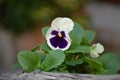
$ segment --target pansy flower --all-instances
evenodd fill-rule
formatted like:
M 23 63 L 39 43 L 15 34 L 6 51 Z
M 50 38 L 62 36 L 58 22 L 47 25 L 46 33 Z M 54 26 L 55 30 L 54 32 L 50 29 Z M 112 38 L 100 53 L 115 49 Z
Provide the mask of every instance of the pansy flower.
M 94 45 L 93 43 L 92 48 L 90 52 L 90 56 L 93 58 L 98 58 L 99 56 L 99 54 L 103 53 L 104 49 L 103 45 L 102 45 L 99 43 L 95 44 Z
M 74 23 L 73 22 L 70 18 L 65 18 L 67 17 L 61 18 L 63 17 L 60 17 L 56 18 L 52 21 L 51 26 L 48 30 L 46 34 L 46 38 L 48 46 L 52 49 L 54 50 L 59 49 L 63 51 L 67 50 L 70 46 L 71 44 L 71 40 L 69 34 L 69 32 L 73 30 Z

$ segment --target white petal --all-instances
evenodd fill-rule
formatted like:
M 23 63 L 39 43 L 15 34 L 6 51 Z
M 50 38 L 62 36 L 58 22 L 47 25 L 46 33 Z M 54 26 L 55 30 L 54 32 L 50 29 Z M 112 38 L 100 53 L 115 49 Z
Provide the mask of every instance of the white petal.
M 67 32 L 68 33 L 73 30 L 74 25 L 73 21 L 69 18 L 63 17 L 64 18 L 58 17 L 59 18 L 55 18 L 52 22 L 51 27 L 54 27 L 58 28 L 61 32 L 62 30 Z
M 103 53 L 104 49 L 103 45 L 102 45 L 99 43 L 95 44 L 92 45 L 96 48 L 94 50 L 98 53 L 100 54 Z
M 90 57 L 93 58 L 98 58 L 99 56 L 99 55 L 95 50 L 91 50 L 90 53 Z
M 52 21 L 51 26 L 53 28 L 60 28 L 61 24 L 61 19 L 63 18 L 59 17 L 57 18 L 56 18 Z

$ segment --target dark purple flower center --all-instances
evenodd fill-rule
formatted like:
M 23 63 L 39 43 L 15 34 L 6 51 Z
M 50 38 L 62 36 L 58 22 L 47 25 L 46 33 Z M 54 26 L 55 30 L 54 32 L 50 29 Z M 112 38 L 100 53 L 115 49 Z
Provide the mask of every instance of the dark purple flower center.
M 68 43 L 65 39 L 66 35 L 65 37 L 65 32 L 63 31 L 59 32 L 55 30 L 54 29 L 51 33 L 52 35 L 56 35 L 50 39 L 50 41 L 51 45 L 55 47 L 55 48 L 59 47 L 60 48 L 65 48 L 68 44 Z

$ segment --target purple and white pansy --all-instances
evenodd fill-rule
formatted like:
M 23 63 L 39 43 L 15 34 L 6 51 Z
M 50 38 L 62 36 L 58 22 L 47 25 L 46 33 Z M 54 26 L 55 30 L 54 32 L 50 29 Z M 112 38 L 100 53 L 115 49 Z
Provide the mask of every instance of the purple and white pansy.
M 60 17 L 59 17 L 57 18 L 56 18 L 52 21 L 51 26 L 48 30 L 46 34 L 46 38 L 48 46 L 52 49 L 55 50 L 59 49 L 63 51 L 67 50 L 70 46 L 71 44 L 71 40 L 69 34 L 71 30 L 72 32 L 74 25 L 73 21 L 69 18 L 63 17 L 64 18 Z

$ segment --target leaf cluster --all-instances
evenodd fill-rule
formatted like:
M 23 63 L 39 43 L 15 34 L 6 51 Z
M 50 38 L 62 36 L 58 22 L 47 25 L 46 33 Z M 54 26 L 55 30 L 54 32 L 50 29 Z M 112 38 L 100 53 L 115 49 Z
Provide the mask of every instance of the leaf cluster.
M 75 23 L 73 31 L 71 31 L 69 35 L 70 35 L 71 41 L 72 39 L 71 45 L 69 49 L 65 51 L 57 50 L 53 50 L 49 48 L 46 42 L 44 44 L 38 45 L 35 47 L 30 51 L 23 51 L 19 52 L 17 57 L 18 59 L 19 66 L 17 65 L 15 66 L 20 67 L 25 71 L 30 72 L 31 72 L 37 69 L 38 69 L 41 71 L 64 72 L 75 73 L 100 74 L 117 74 L 117 73 L 120 69 L 120 56 L 118 56 L 114 53 L 107 53 L 103 55 L 96 59 L 91 58 L 89 54 L 90 54 L 91 46 L 91 42 L 94 40 L 95 36 L 95 32 L 91 30 L 84 30 L 82 26 L 76 23 Z M 42 30 L 43 36 L 45 36 L 47 31 L 50 28 L 48 27 L 44 27 Z M 40 48 L 39 50 L 36 48 Z

